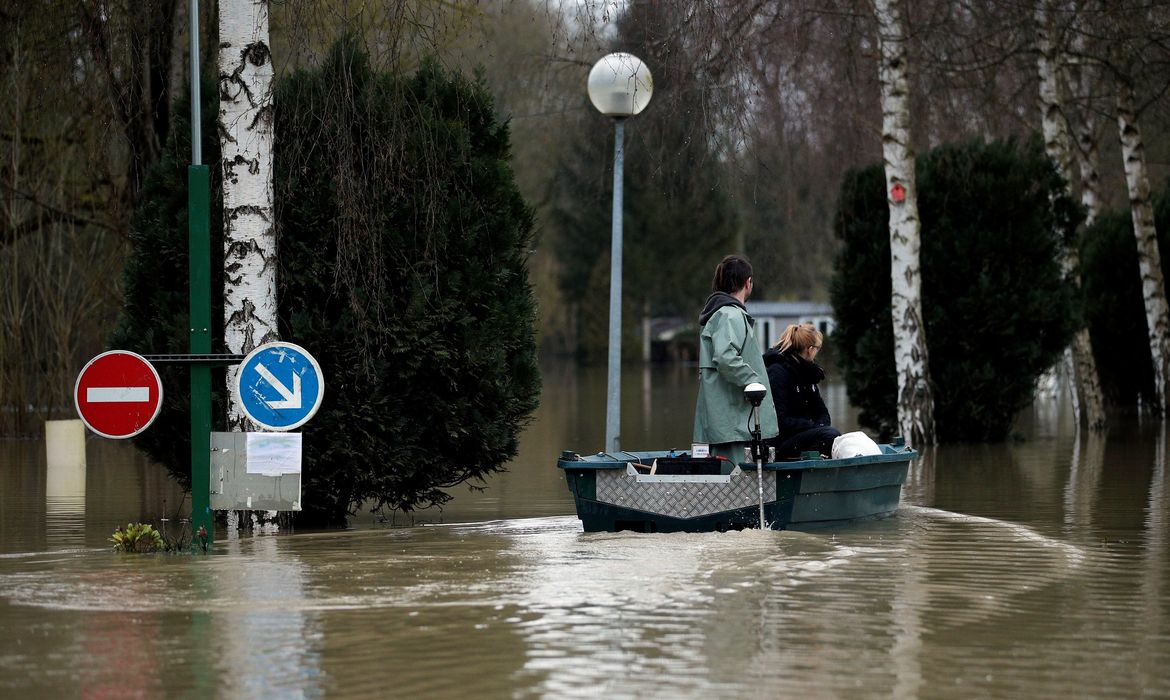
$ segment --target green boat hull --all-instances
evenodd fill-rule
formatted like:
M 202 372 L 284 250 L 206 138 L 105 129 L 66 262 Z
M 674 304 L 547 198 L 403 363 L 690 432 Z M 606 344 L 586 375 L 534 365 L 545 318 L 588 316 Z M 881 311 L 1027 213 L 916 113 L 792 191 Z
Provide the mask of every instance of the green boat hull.
M 644 532 L 710 532 L 759 528 L 759 478 L 754 464 L 746 463 L 729 475 L 652 475 L 638 472 L 630 463 L 645 464 L 675 455 L 667 452 L 641 452 L 601 453 L 583 458 L 567 451 L 559 460 L 585 532 L 613 532 L 625 530 Z M 919 455 L 912 449 L 897 443 L 881 446 L 881 455 L 838 459 L 807 459 L 763 464 L 764 520 L 768 528 L 804 530 L 890 516 L 896 511 L 909 465 Z

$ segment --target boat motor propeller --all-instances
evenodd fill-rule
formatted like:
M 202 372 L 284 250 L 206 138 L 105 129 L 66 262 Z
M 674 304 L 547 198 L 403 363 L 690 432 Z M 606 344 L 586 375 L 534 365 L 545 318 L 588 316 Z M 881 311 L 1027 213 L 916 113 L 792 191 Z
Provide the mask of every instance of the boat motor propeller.
M 758 480 L 759 516 L 761 531 L 766 528 L 764 509 L 763 481 L 762 476 L 763 468 L 764 450 L 759 412 L 759 408 L 762 402 L 767 395 L 767 387 L 760 383 L 754 382 L 747 385 L 744 390 L 745 399 L 752 405 L 752 412 L 754 416 L 754 423 L 749 416 L 749 428 L 752 436 L 751 449 L 752 460 L 755 461 Z

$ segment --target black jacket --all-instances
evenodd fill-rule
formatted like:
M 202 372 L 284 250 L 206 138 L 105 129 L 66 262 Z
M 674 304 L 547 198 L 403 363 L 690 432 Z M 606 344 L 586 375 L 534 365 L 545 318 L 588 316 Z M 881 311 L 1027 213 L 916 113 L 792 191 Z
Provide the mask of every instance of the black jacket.
M 769 379 L 770 391 L 776 409 L 779 430 L 778 439 L 782 440 L 814 427 L 831 425 L 830 415 L 817 386 L 825 377 L 823 369 L 818 365 L 792 352 L 782 354 L 778 349 L 771 348 L 763 356 Z

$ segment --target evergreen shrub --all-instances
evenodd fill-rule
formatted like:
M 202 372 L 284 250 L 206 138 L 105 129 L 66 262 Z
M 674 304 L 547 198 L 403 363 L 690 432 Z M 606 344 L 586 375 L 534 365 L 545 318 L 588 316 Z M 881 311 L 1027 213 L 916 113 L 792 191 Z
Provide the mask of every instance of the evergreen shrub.
M 1153 373 L 1144 303 L 1131 212 L 1127 210 L 1106 212 L 1085 230 L 1080 240 L 1080 256 L 1082 280 L 1082 301 L 1103 392 L 1108 402 L 1117 405 L 1132 405 L 1140 401 L 1149 403 L 1153 398 Z M 1170 279 L 1170 183 L 1154 197 L 1154 210 L 1163 279 Z
M 343 39 L 319 68 L 295 72 L 277 86 L 274 141 L 276 224 L 279 238 L 278 309 L 281 337 L 304 347 L 318 359 L 325 377 L 324 399 L 318 414 L 304 426 L 303 524 L 339 525 L 362 504 L 407 510 L 447 502 L 446 488 L 496 472 L 517 452 L 519 431 L 537 405 L 540 386 L 534 339 L 535 304 L 526 274 L 533 220 L 512 179 L 507 125 L 498 121 L 486 86 L 426 63 L 411 77 L 375 72 L 353 41 Z M 159 244 L 177 232 L 136 227 L 135 254 L 127 275 L 135 290 L 148 288 L 169 308 L 144 317 L 141 305 L 128 298 L 126 322 L 156 346 L 185 345 L 186 271 L 149 264 Z M 177 446 L 163 461 L 180 480 L 187 468 L 186 426 L 155 435 Z M 158 188 L 142 206 L 178 211 L 174 173 L 161 173 Z M 213 251 L 223 246 L 218 222 L 213 227 Z M 160 217 L 143 213 L 146 224 Z
M 1031 401 L 1037 378 L 1059 358 L 1074 329 L 1073 297 L 1057 259 L 1064 240 L 1078 223 L 1079 211 L 1063 192 L 1061 180 L 1038 145 L 1007 141 L 943 146 L 918 159 L 916 173 L 921 234 L 922 306 L 939 441 L 993 441 L 1005 438 L 1018 411 Z M 832 342 L 837 347 L 852 404 L 861 409 L 861 421 L 887 437 L 896 431 L 898 387 L 894 362 L 888 217 L 883 166 L 877 165 L 847 174 L 842 187 L 835 230 L 842 244 L 835 266 L 831 295 L 838 323 Z

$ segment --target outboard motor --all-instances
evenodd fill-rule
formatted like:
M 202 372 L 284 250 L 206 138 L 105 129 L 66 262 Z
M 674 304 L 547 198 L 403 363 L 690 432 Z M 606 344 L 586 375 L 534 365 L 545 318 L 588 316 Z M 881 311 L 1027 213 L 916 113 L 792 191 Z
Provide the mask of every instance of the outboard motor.
M 760 530 L 766 529 L 764 510 L 763 479 L 762 475 L 764 456 L 764 450 L 759 412 L 759 407 L 767 395 L 767 388 L 761 383 L 754 382 L 747 385 L 744 390 L 745 399 L 752 405 L 752 413 L 755 421 L 750 421 L 752 425 L 751 432 L 752 437 L 750 450 L 752 461 L 756 462 L 758 481 L 759 510 Z

